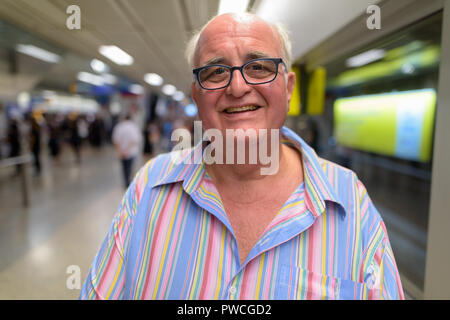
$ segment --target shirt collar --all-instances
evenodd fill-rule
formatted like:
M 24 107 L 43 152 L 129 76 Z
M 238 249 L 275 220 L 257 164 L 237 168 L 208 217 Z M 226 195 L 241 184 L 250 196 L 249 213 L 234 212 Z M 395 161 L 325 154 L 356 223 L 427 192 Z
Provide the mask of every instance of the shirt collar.
M 301 152 L 302 156 L 305 187 L 305 199 L 307 207 L 316 217 L 320 215 L 324 212 L 326 205 L 326 201 L 334 202 L 342 207 L 342 211 L 345 215 L 345 208 L 342 201 L 335 191 L 324 171 L 323 166 L 320 162 L 319 158 L 316 153 L 304 140 L 291 130 L 283 126 L 282 131 L 283 144 L 284 143 L 291 145 L 297 148 Z
M 202 144 L 200 143 L 193 148 L 171 152 L 166 155 L 170 159 L 167 161 L 168 167 L 161 169 L 166 171 L 159 180 L 157 180 L 153 187 L 161 185 L 179 182 L 183 182 L 183 186 L 186 192 L 190 193 L 197 189 L 205 171 L 204 168 L 204 163 L 202 160 Z
M 301 152 L 302 156 L 305 187 L 305 200 L 308 208 L 316 218 L 323 213 L 326 207 L 326 201 L 334 202 L 342 207 L 344 214 L 345 210 L 341 200 L 337 195 L 330 183 L 315 152 L 306 142 L 290 129 L 283 127 L 281 131 L 283 142 L 296 148 Z M 202 160 L 202 144 L 200 143 L 193 148 L 180 151 L 171 152 L 166 156 L 170 157 L 168 168 L 165 168 L 166 172 L 152 187 L 161 185 L 179 182 L 183 181 L 183 188 L 189 195 L 198 188 L 205 172 L 204 163 Z

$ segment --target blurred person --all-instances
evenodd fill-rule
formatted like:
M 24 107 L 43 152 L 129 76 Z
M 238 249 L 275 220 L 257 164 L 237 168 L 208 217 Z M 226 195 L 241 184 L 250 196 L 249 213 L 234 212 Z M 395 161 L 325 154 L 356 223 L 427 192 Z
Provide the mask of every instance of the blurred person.
M 153 153 L 153 145 L 150 140 L 150 129 L 151 123 L 147 123 L 144 127 L 143 135 L 144 139 L 144 143 L 143 150 L 144 154 L 147 154 L 152 155 Z
M 157 122 L 153 122 L 151 123 L 150 123 L 148 127 L 149 127 L 148 132 L 149 130 L 149 143 L 151 144 L 152 148 L 152 155 L 156 155 L 160 153 L 162 153 L 161 140 L 161 132 L 159 124 Z
M 48 132 L 49 136 L 48 142 L 48 146 L 51 157 L 56 160 L 59 160 L 60 150 L 60 141 L 61 131 L 59 125 L 57 121 L 53 115 L 51 115 L 48 122 L 47 123 Z
M 5 147 L 7 143 L 8 122 L 7 119 L 5 110 L 4 106 L 1 101 L 0 104 L 0 159 L 1 159 L 6 156 Z
M 225 14 L 213 18 L 189 42 L 187 54 L 195 76 L 191 89 L 204 132 L 222 133 L 249 130 L 269 130 L 272 145 L 278 146 L 271 151 L 279 163 L 278 170 L 269 174 L 261 174 L 266 165 L 262 162 L 227 163 L 192 161 L 212 144 L 203 139 L 193 148 L 161 155 L 148 162 L 137 174 L 122 200 L 108 234 L 94 260 L 80 294 L 81 299 L 404 299 L 402 286 L 384 223 L 361 182 L 353 172 L 321 158 L 295 133 L 284 126 L 295 81 L 295 73 L 290 72 L 290 44 L 287 33 L 280 25 L 271 24 L 252 14 Z M 233 143 L 231 150 L 236 153 L 241 150 Z M 258 147 L 265 147 L 260 138 Z
M 172 147 L 173 143 L 170 138 L 174 129 L 174 125 L 173 121 L 169 119 L 165 119 L 163 122 L 162 127 L 162 134 L 161 145 L 164 151 L 165 152 L 170 151 Z
M 103 143 L 103 133 L 104 129 L 103 122 L 99 115 L 95 115 L 95 117 L 89 128 L 89 138 L 91 145 L 97 148 L 101 147 Z
M 74 152 L 76 161 L 79 165 L 81 162 L 81 147 L 82 141 L 81 137 L 79 133 L 79 127 L 78 125 L 79 119 L 77 114 L 73 113 L 68 116 L 68 128 L 69 142 Z
M 134 159 L 138 156 L 140 148 L 139 147 L 142 139 L 140 130 L 137 124 L 131 119 L 131 115 L 127 114 L 122 121 L 121 121 L 114 127 L 112 135 L 112 139 L 114 146 L 115 146 L 122 164 L 124 183 L 124 187 L 127 189 L 130 183 L 130 178 L 132 170 L 133 164 Z
M 88 125 L 86 118 L 83 114 L 82 116 L 79 117 L 77 125 L 78 127 L 78 133 L 80 137 L 82 143 L 87 139 L 89 134 Z
M 30 149 L 32 153 L 33 157 L 33 163 L 35 171 L 34 170 L 35 175 L 40 175 L 41 171 L 41 163 L 40 159 L 41 145 L 41 126 L 37 119 L 37 115 L 32 115 L 30 119 L 31 123 L 30 133 L 29 137 Z
M 21 153 L 21 138 L 19 126 L 18 122 L 15 118 L 11 118 L 9 121 L 8 132 L 8 142 L 10 147 L 9 152 L 9 157 L 16 157 L 20 155 Z
M 7 139 L 9 146 L 9 152 L 8 157 L 16 157 L 20 156 L 22 151 L 21 140 L 21 134 L 19 126 L 19 123 L 17 119 L 13 117 L 9 119 L 7 138 Z M 19 174 L 20 172 L 21 165 L 16 165 L 16 174 Z

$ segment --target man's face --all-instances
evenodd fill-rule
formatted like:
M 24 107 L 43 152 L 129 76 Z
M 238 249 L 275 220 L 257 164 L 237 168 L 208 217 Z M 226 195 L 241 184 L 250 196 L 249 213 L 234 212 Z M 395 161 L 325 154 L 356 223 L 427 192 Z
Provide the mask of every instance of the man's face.
M 277 78 L 270 83 L 255 85 L 247 84 L 239 71 L 234 71 L 232 81 L 227 88 L 215 90 L 203 90 L 198 83 L 193 83 L 191 87 L 192 96 L 198 107 L 200 119 L 204 129 L 215 128 L 224 131 L 228 129 L 247 129 L 251 128 L 258 129 L 263 128 L 268 129 L 281 128 L 285 120 L 289 102 L 295 81 L 295 74 L 290 72 L 285 76 L 284 66 L 280 63 Z M 279 38 L 269 25 L 260 20 L 244 21 L 236 21 L 231 16 L 225 15 L 214 19 L 205 29 L 200 37 L 194 59 L 195 67 L 203 66 L 211 62 L 232 66 L 240 66 L 253 58 L 264 57 L 278 58 L 283 56 Z M 226 113 L 232 108 L 238 108 L 245 106 L 257 106 L 257 110 L 244 112 Z

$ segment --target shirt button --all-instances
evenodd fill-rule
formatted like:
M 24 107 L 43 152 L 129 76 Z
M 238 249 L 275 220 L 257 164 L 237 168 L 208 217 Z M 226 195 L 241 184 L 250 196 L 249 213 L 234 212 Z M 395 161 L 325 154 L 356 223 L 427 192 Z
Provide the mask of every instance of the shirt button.
M 229 289 L 229 293 L 231 294 L 235 294 L 236 292 L 237 291 L 235 286 L 231 286 Z

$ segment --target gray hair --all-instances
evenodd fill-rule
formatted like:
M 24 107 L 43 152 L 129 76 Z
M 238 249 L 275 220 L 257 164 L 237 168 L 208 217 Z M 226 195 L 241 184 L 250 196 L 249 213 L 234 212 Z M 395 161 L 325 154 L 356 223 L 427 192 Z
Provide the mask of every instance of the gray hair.
M 270 23 L 258 17 L 260 19 L 266 22 L 270 26 L 271 26 L 278 36 L 280 40 L 281 44 L 282 54 L 283 56 L 281 57 L 285 63 L 288 71 L 291 69 L 292 57 L 292 47 L 288 30 L 287 30 L 283 24 L 279 23 Z M 186 46 L 185 57 L 190 67 L 194 69 L 194 57 L 200 36 L 208 24 L 218 16 L 214 16 L 199 30 L 194 33 L 191 37 Z M 249 13 L 242 14 L 231 14 L 237 21 L 240 16 L 244 15 L 248 17 L 257 17 L 256 15 Z

